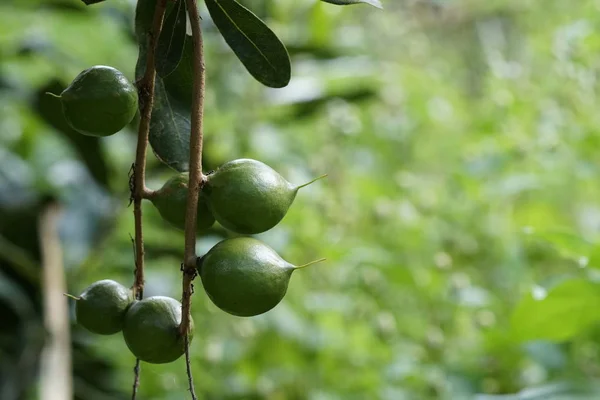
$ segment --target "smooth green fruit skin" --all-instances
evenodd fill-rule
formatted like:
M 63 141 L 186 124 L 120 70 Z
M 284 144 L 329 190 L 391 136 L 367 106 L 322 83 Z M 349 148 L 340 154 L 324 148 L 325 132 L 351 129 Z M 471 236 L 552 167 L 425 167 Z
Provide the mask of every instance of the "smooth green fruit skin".
M 267 231 L 275 226 L 283 219 L 296 196 L 298 189 L 287 181 L 278 173 L 270 167 L 259 161 L 248 159 L 239 159 L 225 163 L 216 171 L 212 174 L 208 175 L 207 180 L 202 190 L 206 197 L 208 205 L 217 221 L 225 228 L 241 234 L 255 234 Z
M 295 267 L 282 259 L 273 249 L 256 239 L 249 237 L 240 237 L 221 241 L 210 250 L 199 262 L 199 271 L 206 293 L 216 306 L 233 315 L 245 317 L 259 315 L 272 309 L 282 300 L 286 293 L 290 277 Z
M 189 173 L 182 173 L 173 177 L 166 182 L 160 190 L 156 192 L 151 201 L 159 212 L 162 218 L 172 226 L 180 230 L 185 230 L 185 225 L 187 204 Z M 214 225 L 215 219 L 208 207 L 204 196 L 200 195 L 197 211 L 197 231 L 201 232 L 205 231 Z
M 95 66 L 81 72 L 60 95 L 64 115 L 69 125 L 75 130 L 87 136 L 103 137 L 112 135 L 122 129 L 133 120 L 138 108 L 138 98 L 136 88 L 121 72 L 114 68 L 106 66 Z
M 133 302 L 132 291 L 119 283 L 112 280 L 102 280 L 94 283 L 84 290 L 76 302 L 76 317 L 78 323 L 91 332 L 103 335 L 109 335 L 117 333 L 122 330 L 124 318 L 128 308 Z
M 154 296 L 135 302 L 129 309 L 125 317 L 125 322 L 123 328 L 123 336 L 128 347 L 135 356 L 145 362 L 157 364 L 168 363 L 174 361 L 184 354 L 185 346 L 183 337 L 179 331 L 182 313 L 180 302 L 172 298 L 160 296 Z M 194 322 L 190 319 L 190 327 L 189 342 L 191 343 L 194 331 Z

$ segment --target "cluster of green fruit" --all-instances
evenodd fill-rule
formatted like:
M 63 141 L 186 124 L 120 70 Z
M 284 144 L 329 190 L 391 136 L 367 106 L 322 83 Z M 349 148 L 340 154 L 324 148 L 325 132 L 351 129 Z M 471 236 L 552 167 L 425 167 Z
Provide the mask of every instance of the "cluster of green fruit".
M 211 227 L 216 221 L 228 230 L 241 234 L 255 234 L 267 231 L 275 226 L 283 219 L 294 200 L 299 189 L 322 177 L 302 185 L 292 185 L 273 169 L 261 162 L 249 159 L 238 159 L 226 163 L 205 178 L 199 195 L 197 230 L 202 231 Z M 314 263 L 299 266 L 295 266 L 282 259 L 273 249 L 256 239 L 248 236 L 222 240 L 198 260 L 197 268 L 207 295 L 218 308 L 237 316 L 254 316 L 268 311 L 277 305 L 286 293 L 289 280 L 294 270 Z M 180 230 L 184 230 L 188 187 L 188 174 L 182 173 L 168 180 L 150 199 L 165 221 Z
M 183 337 L 179 330 L 181 319 L 181 303 L 171 298 L 158 296 L 134 301 L 131 290 L 112 280 L 103 280 L 91 284 L 77 299 L 76 312 L 78 323 L 92 332 L 100 334 L 114 334 L 122 331 L 126 344 L 136 357 L 149 363 L 164 363 L 174 361 L 184 353 Z M 227 163 L 203 178 L 198 205 L 197 231 L 205 231 L 217 222 L 227 229 L 238 234 L 249 235 L 264 232 L 274 227 L 283 219 L 300 189 L 323 177 L 319 177 L 303 185 L 293 185 L 264 163 L 249 159 L 238 159 Z M 322 260 L 299 266 L 293 265 L 284 260 L 269 246 L 252 237 L 238 237 L 222 240 L 197 261 L 197 269 L 207 295 L 217 307 L 233 315 L 247 317 L 265 313 L 277 305 L 285 295 L 292 272 Z M 135 88 L 116 68 L 96 66 L 81 72 L 60 96 L 65 117 L 74 130 L 90 136 L 108 136 L 119 131 L 132 121 L 139 104 Z M 161 189 L 149 195 L 149 199 L 166 222 L 183 231 L 185 227 L 189 181 L 188 173 L 180 173 L 167 181 Z M 191 321 L 189 339 L 193 338 L 193 321 Z
M 112 280 L 102 280 L 94 283 L 84 290 L 80 296 L 75 297 L 77 322 L 91 332 L 104 335 L 111 335 L 122 331 L 126 343 L 131 352 L 139 359 L 151 363 L 166 363 L 174 361 L 184 353 L 185 349 L 182 335 L 179 330 L 182 313 L 181 304 L 176 300 L 168 297 L 158 296 L 149 297 L 139 301 L 134 299 L 130 289 Z M 300 266 L 292 265 L 281 258 L 273 249 L 256 239 L 248 236 L 222 240 L 198 260 L 198 269 L 206 292 L 215 305 L 226 312 L 238 316 L 253 316 L 261 314 L 275 307 L 284 297 L 293 271 L 321 261 L 319 260 Z M 189 342 L 193 339 L 194 323 L 190 318 Z
M 176 300 L 168 297 L 156 296 L 146 298 L 140 301 L 134 300 L 131 289 L 127 288 L 119 283 L 112 280 L 102 280 L 94 283 L 84 290 L 79 297 L 73 297 L 76 301 L 76 317 L 79 324 L 91 332 L 103 335 L 111 335 L 122 331 L 126 343 L 131 352 L 138 358 L 149 363 L 166 363 L 174 361 L 185 352 L 183 337 L 179 332 L 179 326 L 181 322 L 181 304 Z M 190 320 L 190 330 L 189 337 L 191 341 L 194 330 L 193 320 Z

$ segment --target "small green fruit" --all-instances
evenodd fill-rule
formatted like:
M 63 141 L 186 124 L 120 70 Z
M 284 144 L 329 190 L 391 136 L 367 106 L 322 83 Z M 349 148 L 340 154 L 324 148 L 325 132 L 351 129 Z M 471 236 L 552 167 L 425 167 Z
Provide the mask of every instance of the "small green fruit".
M 208 206 L 216 219 L 223 227 L 232 231 L 243 234 L 257 234 L 271 229 L 282 220 L 294 200 L 299 189 L 308 185 L 321 178 L 325 175 L 305 184 L 296 186 L 288 182 L 278 173 L 270 167 L 263 163 L 252 159 L 238 159 L 224 164 L 212 174 L 208 175 L 202 191 L 206 197 Z
M 124 318 L 127 310 L 133 300 L 132 291 L 119 283 L 112 280 L 101 280 L 94 283 L 84 290 L 82 294 L 76 300 L 76 314 L 77 322 L 86 329 L 94 333 L 105 335 L 109 335 L 114 334 L 122 330 Z
M 159 364 L 172 362 L 179 358 L 185 351 L 184 339 L 179 330 L 182 316 L 181 303 L 172 298 L 160 296 L 154 296 L 136 302 L 131 306 L 126 314 L 123 329 L 123 335 L 128 348 L 136 357 L 145 362 Z M 190 344 L 193 337 L 194 327 L 193 319 L 191 320 L 189 338 Z
M 274 308 L 282 299 L 286 293 L 291 275 L 295 270 L 324 260 L 319 260 L 300 266 L 295 266 L 282 259 L 273 249 L 256 239 L 249 237 L 240 237 L 221 241 L 208 251 L 198 262 L 198 268 L 206 293 L 216 306 L 233 315 L 246 317 L 262 314 Z
M 62 93 L 58 96 L 61 100 L 64 115 L 69 125 L 75 130 L 85 135 L 90 136 L 102 137 L 109 136 L 119 131 L 132 121 L 137 111 L 138 105 L 138 98 L 136 88 L 121 72 L 114 68 L 107 66 L 94 66 L 81 72 Z
M 188 190 L 189 173 L 182 173 L 173 177 L 166 182 L 161 189 L 154 193 L 150 200 L 159 212 L 163 219 L 177 229 L 184 230 L 185 226 Z M 198 204 L 197 213 L 197 231 L 200 232 L 207 230 L 214 225 L 215 220 L 207 205 L 205 199 L 201 192 Z

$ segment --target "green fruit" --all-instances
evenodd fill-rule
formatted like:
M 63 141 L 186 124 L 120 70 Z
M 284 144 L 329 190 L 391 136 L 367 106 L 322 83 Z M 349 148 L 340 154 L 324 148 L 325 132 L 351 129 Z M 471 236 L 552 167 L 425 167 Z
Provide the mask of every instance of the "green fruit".
M 238 316 L 254 316 L 267 312 L 276 306 L 282 299 L 286 293 L 289 281 L 293 271 L 324 260 L 319 260 L 300 266 L 295 266 L 282 259 L 273 249 L 256 239 L 249 237 L 240 237 L 221 241 L 208 251 L 198 262 L 198 268 L 206 293 L 216 306 L 229 313 Z
M 154 296 L 136 302 L 131 306 L 126 314 L 123 329 L 123 335 L 128 348 L 136 357 L 145 362 L 158 364 L 172 362 L 179 358 L 185 351 L 184 339 L 179 330 L 182 314 L 181 303 L 172 298 L 160 296 Z M 193 339 L 194 325 L 193 320 L 190 321 L 189 343 Z
M 94 283 L 84 290 L 82 294 L 76 299 L 76 317 L 78 323 L 91 332 L 104 335 L 110 335 L 121 331 L 126 312 L 133 300 L 132 291 L 119 283 L 112 280 L 101 280 Z
M 61 100 L 64 115 L 69 125 L 75 130 L 87 136 L 106 137 L 119 131 L 132 121 L 137 111 L 138 105 L 138 98 L 136 88 L 121 72 L 114 68 L 106 66 L 95 66 L 81 72 L 63 92 L 58 96 Z
M 325 175 L 305 184 L 297 186 L 290 183 L 274 170 L 262 162 L 249 159 L 238 159 L 224 164 L 212 174 L 208 175 L 202 191 L 206 197 L 208 205 L 217 221 L 225 228 L 241 234 L 257 234 L 271 229 L 282 220 L 294 200 L 299 189 L 312 183 Z
M 150 200 L 157 209 L 164 220 L 177 229 L 184 230 L 185 226 L 189 178 L 188 173 L 182 173 L 173 177 L 166 182 L 161 189 L 155 192 Z M 197 232 L 208 230 L 214 224 L 215 220 L 206 203 L 204 196 L 201 194 L 199 199 L 197 211 Z

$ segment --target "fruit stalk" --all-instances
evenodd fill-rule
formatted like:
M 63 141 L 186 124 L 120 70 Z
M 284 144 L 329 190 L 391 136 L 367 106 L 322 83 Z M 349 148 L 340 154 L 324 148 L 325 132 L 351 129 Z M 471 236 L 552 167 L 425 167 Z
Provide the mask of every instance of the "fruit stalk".
M 203 181 L 202 166 L 203 124 L 203 117 L 205 90 L 205 68 L 202 33 L 200 25 L 200 17 L 196 0 L 185 0 L 191 25 L 193 49 L 193 93 L 191 119 L 190 150 L 190 164 L 188 194 L 185 230 L 185 247 L 182 284 L 182 321 L 180 327 L 180 331 L 184 338 L 187 372 L 190 392 L 193 400 L 197 399 L 194 388 L 192 373 L 190 366 L 189 345 L 189 339 L 192 286 L 192 281 L 196 275 L 196 232 L 197 210 L 200 189 Z
M 154 101 L 154 91 L 156 74 L 155 57 L 157 42 L 161 32 L 166 9 L 166 0 L 157 0 L 152 27 L 148 37 L 148 45 L 145 74 L 140 81 L 136 82 L 141 115 L 138 133 L 133 181 L 133 192 L 135 236 L 135 281 L 133 287 L 134 298 L 143 299 L 144 281 L 144 254 L 142 212 L 142 202 L 149 192 L 145 184 L 146 158 L 151 118 Z M 134 370 L 134 380 L 132 394 L 132 400 L 136 400 L 140 378 L 140 362 L 137 358 Z
M 133 195 L 135 227 L 135 282 L 133 288 L 135 298 L 139 300 L 143 297 L 144 281 L 144 251 L 142 225 L 142 210 L 141 205 L 144 198 L 150 197 L 150 193 L 145 184 L 146 158 L 152 110 L 154 101 L 154 92 L 156 72 L 155 59 L 157 40 L 161 33 L 166 7 L 166 0 L 157 0 L 152 29 L 148 35 L 149 39 L 145 71 L 144 75 L 137 83 L 141 117 L 139 126 L 133 180 Z

